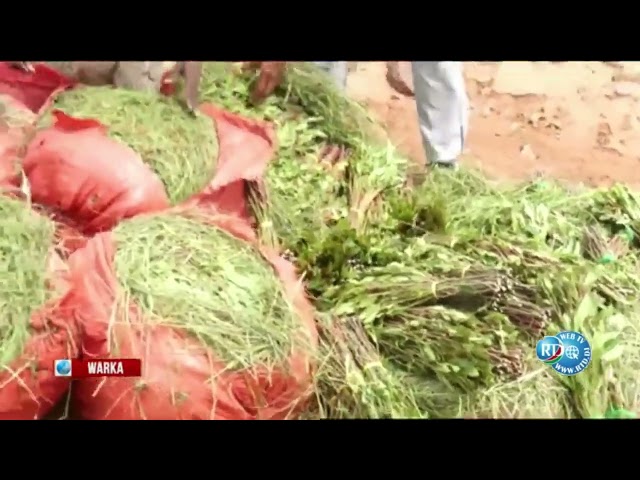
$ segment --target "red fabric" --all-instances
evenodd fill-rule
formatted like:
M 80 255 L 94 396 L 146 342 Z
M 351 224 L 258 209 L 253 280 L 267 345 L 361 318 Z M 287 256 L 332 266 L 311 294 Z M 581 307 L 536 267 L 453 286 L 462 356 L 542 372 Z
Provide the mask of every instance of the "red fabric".
M 313 355 L 317 344 L 317 335 L 312 308 L 296 275 L 292 265 L 271 252 L 262 251 L 282 279 L 286 291 L 297 308 L 301 319 L 300 339 L 286 364 L 274 369 L 259 365 L 249 371 L 230 370 L 216 357 L 215 353 L 184 332 L 170 327 L 153 325 L 153 321 L 145 322 L 135 304 L 129 304 L 126 319 L 121 311 L 113 317 L 118 282 L 112 267 L 117 246 L 111 233 L 102 233 L 89 240 L 81 255 L 72 257 L 76 261 L 90 263 L 76 266 L 77 271 L 90 271 L 78 279 L 85 304 L 77 313 L 83 329 L 83 352 L 86 357 L 109 357 L 109 334 L 118 347 L 118 357 L 142 358 L 143 378 L 86 379 L 77 382 L 73 390 L 73 405 L 83 419 L 283 419 L 291 417 L 304 405 L 310 393 Z M 236 217 L 217 215 L 206 220 L 257 246 L 255 234 L 249 225 Z
M 164 187 L 158 178 L 132 150 L 108 138 L 104 127 L 98 120 L 74 118 L 57 111 L 55 126 L 39 133 L 30 145 L 24 163 L 24 169 L 30 182 L 34 201 L 61 214 L 86 234 L 109 230 L 121 220 L 142 213 L 152 212 L 169 206 Z M 214 120 L 218 137 L 219 149 L 216 171 L 212 173 L 212 181 L 202 192 L 187 200 L 186 205 L 197 206 L 249 218 L 246 200 L 246 182 L 260 182 L 276 147 L 275 134 L 272 124 L 242 117 L 209 104 L 203 104 L 200 110 Z M 52 102 L 56 94 L 75 85 L 73 81 L 45 65 L 37 64 L 35 74 L 26 73 L 0 62 L 0 93 L 7 93 L 36 111 L 41 111 Z M 14 164 L 0 156 L 0 182 L 7 182 L 7 177 L 14 169 Z M 13 139 L 0 136 L 0 150 L 12 151 L 15 143 Z
M 20 356 L 13 361 L 5 368 L 0 370 L 0 420 L 22 420 L 41 419 L 63 397 L 69 386 L 69 379 L 54 376 L 53 368 L 55 359 L 74 358 L 79 354 L 80 336 L 74 317 L 74 310 L 78 299 L 67 276 L 64 262 L 54 253 L 50 259 L 47 269 L 52 279 L 48 287 L 57 292 L 66 292 L 60 297 L 53 300 L 32 315 L 31 321 L 32 335 L 28 340 Z
M 105 127 L 94 119 L 76 119 L 56 110 L 54 126 L 38 133 L 29 146 L 22 166 L 30 182 L 33 200 L 61 214 L 88 235 L 108 230 L 122 220 L 138 214 L 154 212 L 168 207 L 169 203 L 163 184 L 157 176 L 133 150 L 107 137 Z M 200 193 L 187 200 L 184 205 L 192 206 L 196 205 L 223 213 L 232 214 L 245 218 L 249 217 L 245 189 L 247 181 L 259 182 L 274 151 L 275 145 L 273 127 L 269 124 L 244 118 L 210 105 L 202 105 L 203 112 L 214 119 L 218 133 L 219 151 L 216 171 L 210 184 Z
M 56 94 L 75 85 L 76 81 L 43 64 L 35 64 L 33 73 L 25 72 L 10 66 L 8 62 L 0 62 L 0 94 L 8 94 L 25 105 L 32 111 L 36 113 L 40 112 L 47 108 L 53 100 Z
M 73 118 L 59 111 L 54 111 L 55 125 L 38 133 L 30 144 L 23 162 L 23 169 L 30 183 L 33 201 L 61 214 L 68 219 L 86 235 L 111 229 L 121 220 L 139 214 L 162 210 L 170 205 L 161 181 L 133 150 L 106 136 L 106 128 L 96 120 Z
M 204 191 L 187 201 L 187 205 L 196 205 L 206 208 L 212 208 L 221 213 L 234 215 L 248 219 L 250 215 L 246 199 L 246 182 L 262 182 L 268 164 L 277 148 L 276 137 L 273 125 L 267 122 L 251 119 L 235 114 L 210 104 L 202 104 L 199 109 L 214 120 L 218 137 L 219 150 L 216 174 Z

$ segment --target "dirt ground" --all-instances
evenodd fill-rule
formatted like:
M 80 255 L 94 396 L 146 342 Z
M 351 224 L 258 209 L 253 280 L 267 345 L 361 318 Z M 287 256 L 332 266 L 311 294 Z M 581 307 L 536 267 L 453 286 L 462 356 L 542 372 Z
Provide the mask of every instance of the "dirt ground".
M 492 177 L 505 180 L 530 178 L 536 174 L 592 185 L 606 185 L 616 182 L 624 182 L 636 188 L 640 187 L 640 62 L 514 62 L 486 63 L 470 62 L 465 64 L 465 72 L 472 108 L 468 142 L 462 162 L 480 168 Z M 403 153 L 420 162 L 425 162 L 424 153 L 418 129 L 414 99 L 396 94 L 385 81 L 385 62 L 360 62 L 350 75 L 348 85 L 349 94 L 367 105 L 372 113 L 386 128 L 390 137 Z M 404 61 L 400 69 L 410 73 L 410 65 Z

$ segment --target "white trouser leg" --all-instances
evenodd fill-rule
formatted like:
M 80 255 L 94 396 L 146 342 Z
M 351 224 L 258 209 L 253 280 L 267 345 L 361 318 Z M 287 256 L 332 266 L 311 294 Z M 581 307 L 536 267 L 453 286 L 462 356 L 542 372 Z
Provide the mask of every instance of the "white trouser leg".
M 329 74 L 333 79 L 340 90 L 345 90 L 347 81 L 348 67 L 348 61 L 331 61 L 329 62 L 313 62 L 316 66 Z
M 429 163 L 454 163 L 462 152 L 468 127 L 468 101 L 461 62 L 412 62 L 413 80 L 421 134 Z

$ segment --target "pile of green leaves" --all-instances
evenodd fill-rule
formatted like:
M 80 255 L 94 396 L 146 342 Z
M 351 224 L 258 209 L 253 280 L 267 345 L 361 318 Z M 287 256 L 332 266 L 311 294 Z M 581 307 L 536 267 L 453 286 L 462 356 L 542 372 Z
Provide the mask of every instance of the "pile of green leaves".
M 227 364 L 228 368 L 252 368 L 258 365 L 278 364 L 288 357 L 301 323 L 295 310 L 284 293 L 282 285 L 272 268 L 252 246 L 215 227 L 205 218 L 189 217 L 173 214 L 161 214 L 127 220 L 113 230 L 118 246 L 115 262 L 123 301 L 134 300 L 147 315 L 146 320 L 185 330 L 213 349 Z
M 394 238 L 393 265 L 372 265 L 341 271 L 344 284 L 327 289 L 325 305 L 332 305 L 337 314 L 358 316 L 377 343 L 383 356 L 415 377 L 427 380 L 434 377 L 467 398 L 467 416 L 533 416 L 540 415 L 584 418 L 603 413 L 611 405 L 633 411 L 639 409 L 634 395 L 640 384 L 620 361 L 621 354 L 635 365 L 638 324 L 635 307 L 638 284 L 638 257 L 631 231 L 639 216 L 629 215 L 636 201 L 633 194 L 620 186 L 610 190 L 570 191 L 558 185 L 530 185 L 514 187 L 476 186 L 472 181 L 468 189 L 460 189 L 460 182 L 466 182 L 465 173 L 435 174 L 427 186 L 407 192 L 388 192 L 381 224 L 370 225 L 366 232 L 350 231 L 357 245 L 374 244 Z M 535 369 L 535 359 L 530 358 L 537 338 L 571 328 L 580 331 L 592 342 L 594 356 L 590 370 L 570 379 L 559 379 Z M 468 280 L 484 268 L 503 276 L 507 289 L 488 288 L 490 274 L 477 286 Z M 549 383 L 557 383 L 552 400 L 540 398 L 549 388 Z M 455 299 L 442 291 L 453 284 Z M 519 400 L 509 405 L 503 392 Z M 462 289 L 467 291 L 463 302 L 459 297 Z M 501 212 L 497 217 L 486 212 Z M 403 235 L 392 237 L 399 230 Z
M 335 315 L 359 319 L 385 360 L 430 390 L 421 392 L 430 403 L 417 403 L 430 416 L 452 415 L 457 401 L 464 404 L 458 414 L 468 416 L 587 418 L 610 407 L 638 410 L 635 394 L 639 384 L 619 362 L 620 351 L 626 352 L 627 360 L 637 365 L 632 346 L 637 344 L 639 324 L 629 320 L 621 332 L 613 325 L 638 316 L 634 309 L 638 280 L 638 258 L 631 232 L 639 217 L 631 214 L 636 197 L 620 186 L 609 190 L 571 191 L 559 185 L 540 183 L 503 188 L 477 182 L 476 175 L 462 173 L 435 173 L 424 187 L 410 190 L 385 190 L 378 204 L 368 212 L 364 229 L 347 214 L 300 239 L 297 260 L 307 273 L 319 307 L 332 311 Z M 579 376 L 588 386 L 563 382 L 541 366 L 531 355 L 540 336 L 570 328 L 578 319 L 595 323 L 595 327 L 580 327 L 582 332 L 607 353 L 594 360 L 593 372 L 612 361 L 625 381 L 603 382 L 585 372 Z M 469 275 L 484 269 L 497 275 L 499 271 L 510 288 L 499 292 L 486 287 L 492 282 L 468 283 Z M 441 294 L 439 287 L 452 284 L 466 291 L 466 296 Z M 578 308 L 586 297 L 598 299 L 588 315 Z M 446 402 L 434 403 L 431 392 L 444 389 Z M 597 239 L 588 232 L 599 231 Z
M 256 76 L 250 73 L 239 74 L 230 63 L 206 62 L 201 89 L 202 100 L 215 103 L 236 113 L 273 122 L 277 131 L 278 149 L 266 175 L 267 199 L 254 205 L 261 220 L 260 224 L 264 239 L 280 246 L 297 257 L 310 232 L 316 232 L 349 214 L 349 176 L 365 174 L 372 188 L 394 188 L 403 182 L 406 160 L 396 154 L 388 144 L 373 141 L 371 132 L 373 124 L 359 105 L 347 99 L 335 88 L 325 73 L 308 64 L 294 63 L 289 66 L 286 80 L 273 95 L 256 107 L 250 103 L 250 92 Z M 321 151 L 326 144 L 340 145 L 350 150 L 349 161 L 327 166 L 321 162 Z
M 361 364 L 344 352 L 331 358 L 343 367 L 332 369 L 333 375 L 319 376 L 320 391 L 327 392 L 329 383 L 337 389 L 337 377 L 344 379 L 349 365 L 357 365 L 358 382 L 348 382 L 351 401 L 330 409 L 324 401 L 324 416 L 372 416 L 409 416 L 413 404 L 421 416 L 516 417 L 590 417 L 618 407 L 638 412 L 638 382 L 619 361 L 638 366 L 640 356 L 632 349 L 640 343 L 640 321 L 634 308 L 638 282 L 638 240 L 640 232 L 640 207 L 638 196 L 621 186 L 599 190 L 576 189 L 541 180 L 515 186 L 495 185 L 471 171 L 430 173 L 422 187 L 404 188 L 408 165 L 390 146 L 376 140 L 362 124 L 359 108 L 337 94 L 326 77 L 305 65 L 291 71 L 288 80 L 275 95 L 257 108 L 248 104 L 252 77 L 233 75 L 228 66 L 208 66 L 204 97 L 237 112 L 275 122 L 281 147 L 267 174 L 268 197 L 255 205 L 263 239 L 287 252 L 303 274 L 318 309 L 331 314 L 333 328 L 325 328 L 325 346 L 338 344 L 343 324 L 363 326 L 355 345 L 367 338 L 367 358 L 378 358 L 388 382 L 363 376 Z M 594 355 L 589 371 L 570 379 L 559 379 L 535 359 L 535 343 L 541 336 L 572 327 L 579 330 L 593 343 Z M 330 166 L 320 164 L 319 150 L 328 142 L 349 146 L 348 160 Z M 359 381 L 378 385 L 374 401 L 354 400 Z M 393 385 L 405 384 L 412 400 L 398 400 Z

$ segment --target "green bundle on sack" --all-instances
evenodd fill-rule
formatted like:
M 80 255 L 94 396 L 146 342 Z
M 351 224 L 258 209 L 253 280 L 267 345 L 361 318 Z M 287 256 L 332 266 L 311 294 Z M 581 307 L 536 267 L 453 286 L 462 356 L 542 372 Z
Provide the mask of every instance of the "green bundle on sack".
M 190 116 L 174 98 L 165 97 L 154 92 L 139 92 L 109 87 L 84 87 L 61 93 L 56 99 L 54 107 L 73 117 L 96 119 L 108 127 L 108 135 L 130 147 L 139 154 L 164 183 L 168 196 L 172 203 L 178 203 L 201 191 L 213 177 L 217 158 L 217 143 L 215 127 L 211 119 L 203 115 Z
M 62 398 L 68 387 L 68 380 L 54 376 L 53 368 L 54 360 L 64 358 L 72 358 L 78 354 L 78 337 L 75 321 L 71 311 L 73 298 L 70 294 L 70 284 L 67 280 L 65 264 L 55 251 L 55 225 L 51 220 L 34 212 L 26 202 L 0 196 L 0 270 L 2 277 L 0 284 L 0 420 L 11 419 L 28 420 L 42 418 Z
M 83 321 L 86 331 L 84 350 L 87 355 L 141 358 L 144 366 L 142 379 L 125 379 L 143 387 L 126 388 L 123 401 L 114 403 L 115 393 L 124 387 L 115 379 L 99 389 L 100 393 L 94 397 L 95 382 L 88 380 L 77 387 L 78 404 L 83 418 L 132 419 L 208 419 L 283 418 L 293 414 L 310 391 L 310 369 L 314 360 L 315 328 L 307 309 L 299 307 L 304 300 L 296 279 L 282 273 L 282 260 L 263 255 L 253 242 L 251 227 L 234 217 L 209 217 L 193 212 L 185 215 L 172 213 L 132 219 L 121 223 L 112 233 L 99 235 L 88 243 L 87 248 L 97 265 L 109 265 L 86 280 L 87 293 L 95 299 L 96 310 L 87 313 Z M 140 409 L 130 407 L 139 403 Z
M 291 333 L 301 325 L 293 308 L 284 295 L 282 285 L 272 268 L 251 245 L 234 238 L 231 234 L 202 222 L 174 215 L 162 215 L 127 221 L 113 231 L 119 245 L 115 260 L 116 274 L 125 295 L 158 320 L 167 319 L 165 323 L 186 330 L 213 349 L 231 369 L 244 368 L 261 363 L 272 365 L 283 360 L 292 348 Z
M 30 335 L 29 328 L 30 315 L 37 308 L 41 307 L 50 296 L 46 287 L 47 274 L 46 269 L 49 252 L 52 246 L 55 232 L 53 222 L 30 211 L 27 205 L 19 201 L 0 198 L 0 269 L 6 277 L 0 284 L 0 294 L 3 298 L 0 302 L 2 309 L 0 316 L 0 368 L 4 368 L 21 353 L 26 342 Z

